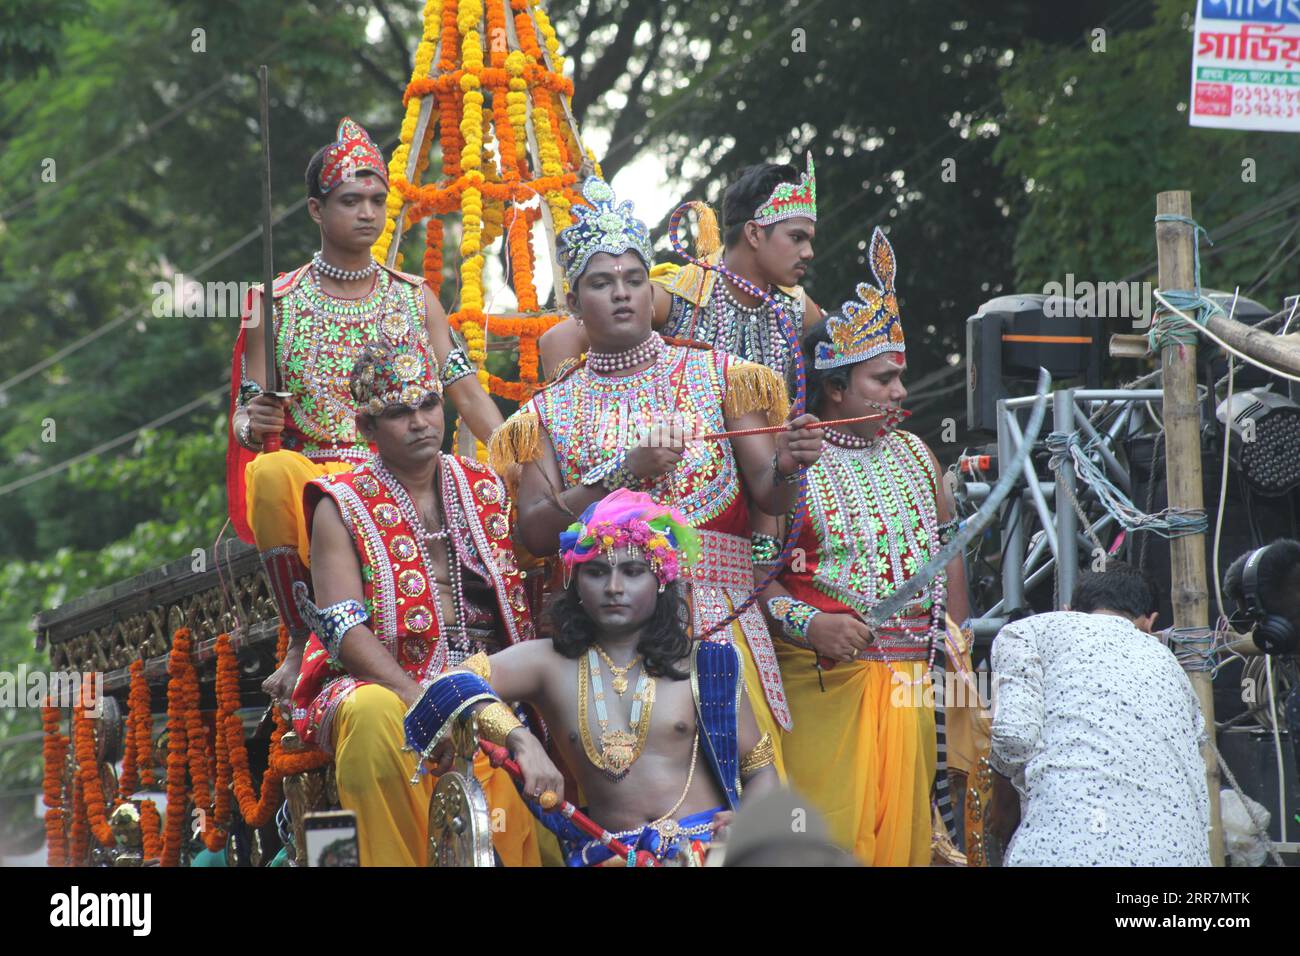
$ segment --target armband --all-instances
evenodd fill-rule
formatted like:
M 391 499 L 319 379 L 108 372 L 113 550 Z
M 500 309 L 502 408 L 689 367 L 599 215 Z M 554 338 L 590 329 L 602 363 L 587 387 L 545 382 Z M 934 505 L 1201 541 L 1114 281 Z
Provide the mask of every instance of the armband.
M 775 753 L 770 733 L 764 732 L 756 746 L 742 757 L 740 763 L 740 772 L 742 777 L 749 776 L 765 767 L 773 765 L 775 761 Z
M 354 599 L 346 599 L 323 608 L 318 607 L 311 601 L 305 582 L 295 581 L 293 588 L 294 598 L 304 622 L 314 631 L 326 650 L 329 663 L 338 663 L 338 653 L 342 640 L 346 633 L 354 627 L 365 623 L 370 618 L 362 603 Z
M 957 517 L 938 525 L 937 530 L 940 547 L 947 545 L 951 540 L 957 531 L 960 525 L 960 521 Z
M 786 596 L 777 596 L 767 600 L 767 608 L 772 617 L 782 623 L 782 633 L 788 642 L 807 649 L 813 649 L 806 636 L 811 620 L 821 611 L 813 606 Z
M 425 771 L 424 762 L 447 735 L 455 721 L 471 706 L 482 701 L 500 702 L 488 683 L 478 675 L 462 671 L 453 671 L 438 676 L 428 686 L 421 697 L 406 713 L 403 723 L 407 748 L 419 755 L 419 765 L 411 783 L 416 783 Z
M 477 713 L 475 719 L 480 736 L 505 748 L 507 738 L 512 731 L 524 726 L 508 705 L 499 701 L 495 701 Z
M 440 372 L 440 379 L 444 389 L 466 377 L 476 374 L 476 369 L 463 348 L 457 346 L 449 351 L 445 362 Z

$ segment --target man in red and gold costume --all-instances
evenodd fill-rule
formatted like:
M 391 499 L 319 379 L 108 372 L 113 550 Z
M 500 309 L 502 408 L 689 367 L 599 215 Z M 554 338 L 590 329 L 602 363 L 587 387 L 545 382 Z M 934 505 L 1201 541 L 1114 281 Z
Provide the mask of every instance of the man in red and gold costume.
M 798 475 L 821 454 L 821 434 L 806 415 L 776 434 L 754 434 L 723 440 L 689 440 L 694 436 L 784 424 L 789 410 L 786 387 L 775 371 L 724 352 L 668 345 L 651 328 L 650 244 L 647 228 L 601 179 L 592 177 L 583 184 L 584 205 L 574 207 L 575 224 L 560 234 L 561 255 L 569 287 L 568 306 L 582 318 L 592 346 L 584 362 L 526 402 L 492 437 L 491 459 L 498 472 L 518 476 L 519 544 L 535 555 L 555 554 L 560 534 L 591 504 L 620 488 L 646 492 L 656 501 L 677 508 L 700 534 L 701 558 L 688 574 L 693 637 L 703 637 L 749 597 L 753 589 L 750 526 L 750 504 L 770 515 L 782 514 L 796 503 Z M 742 653 L 745 677 L 759 728 L 774 740 L 791 724 L 773 644 L 761 611 L 755 605 L 712 638 L 732 641 Z
M 945 642 L 945 603 L 959 621 L 968 615 L 962 558 L 955 558 L 927 591 L 886 627 L 873 632 L 865 622 L 873 607 L 929 560 L 955 521 L 943 489 L 937 459 L 918 435 L 895 429 L 881 431 L 878 419 L 824 429 L 827 449 L 808 474 L 807 515 L 792 560 L 765 592 L 765 604 L 780 640 L 777 651 L 796 729 L 782 741 L 788 778 L 827 819 L 833 839 L 868 865 L 927 865 L 931 859 L 931 791 L 937 767 L 934 697 L 922 684 Z M 857 297 L 805 335 L 803 350 L 808 376 L 808 405 L 825 421 L 859 418 L 881 405 L 898 406 L 906 395 L 904 339 L 894 285 L 896 265 L 893 251 L 880 229 L 874 231 L 869 254 L 878 285 L 858 284 Z M 780 544 L 770 540 L 766 560 L 774 560 Z
M 533 638 L 535 633 L 511 541 L 511 508 L 503 482 L 483 463 L 440 453 L 445 421 L 436 366 L 424 353 L 380 344 L 365 348 L 350 373 L 358 434 L 378 448 L 378 454 L 351 470 L 311 480 L 304 493 L 315 604 L 301 581 L 295 588 L 301 612 L 313 632 L 294 697 L 295 725 L 305 741 L 334 754 L 340 803 L 356 813 L 362 865 L 423 865 L 426 857 L 428 807 L 434 784 L 428 775 L 412 787 L 417 759 L 403 748 L 402 716 L 435 677 L 471 657 Z M 476 769 L 493 808 L 504 810 L 504 826 L 494 827 L 493 842 L 505 865 L 540 865 L 539 839 L 531 817 L 506 774 L 481 759 Z
M 318 151 L 307 166 L 308 212 L 320 228 L 321 246 L 310 263 L 278 277 L 273 287 L 276 364 L 281 388 L 292 396 L 283 402 L 270 394 L 262 321 L 262 290 L 258 286 L 251 295 L 235 347 L 232 372 L 227 482 L 230 519 L 239 537 L 258 546 L 282 620 L 292 637 L 286 661 L 265 686 L 272 696 L 286 699 L 296 677 L 308 631 L 292 600 L 293 583 L 306 580 L 306 529 L 301 507 L 303 485 L 321 475 L 343 473 L 370 456 L 373 450 L 355 428 L 353 402 L 348 391 L 348 372 L 366 342 L 381 341 L 438 364 L 443 385 L 476 435 L 485 439 L 501 421 L 499 410 L 481 388 L 463 349 L 454 348 L 443 309 L 423 278 L 381 266 L 369 252 L 384 224 L 389 175 L 381 151 L 360 126 L 346 117 L 338 127 L 337 140 Z M 278 434 L 283 450 L 261 454 L 265 438 Z

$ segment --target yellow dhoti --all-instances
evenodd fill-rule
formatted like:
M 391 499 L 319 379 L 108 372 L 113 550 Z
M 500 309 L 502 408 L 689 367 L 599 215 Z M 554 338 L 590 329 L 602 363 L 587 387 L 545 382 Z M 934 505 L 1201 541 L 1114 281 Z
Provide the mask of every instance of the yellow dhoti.
M 429 804 L 437 779 L 426 773 L 415 786 L 409 782 L 416 769 L 415 755 L 403 751 L 405 706 L 394 692 L 373 683 L 359 687 L 341 702 L 332 725 L 338 790 L 341 806 L 356 813 L 361 866 L 425 866 L 427 849 Z M 484 788 L 491 814 L 493 845 L 505 866 L 541 866 L 541 840 L 536 823 L 504 769 L 492 768 L 481 753 L 475 760 L 475 776 Z
M 295 451 L 282 450 L 276 452 L 260 454 L 247 465 L 245 471 L 247 517 L 259 551 L 268 551 L 274 548 L 295 547 L 304 565 L 309 565 L 309 549 L 303 502 L 303 489 L 311 481 L 329 474 L 350 472 L 355 465 L 348 461 L 332 461 L 316 462 Z
M 924 866 L 929 864 L 931 839 L 930 790 L 937 762 L 933 698 L 894 679 L 890 664 L 871 661 L 839 664 L 821 673 L 826 692 L 821 691 L 811 652 L 779 641 L 776 646 L 795 729 L 784 737 L 784 760 L 790 783 L 826 818 L 832 839 L 868 866 Z M 925 670 L 923 662 L 896 662 L 891 667 L 910 681 Z

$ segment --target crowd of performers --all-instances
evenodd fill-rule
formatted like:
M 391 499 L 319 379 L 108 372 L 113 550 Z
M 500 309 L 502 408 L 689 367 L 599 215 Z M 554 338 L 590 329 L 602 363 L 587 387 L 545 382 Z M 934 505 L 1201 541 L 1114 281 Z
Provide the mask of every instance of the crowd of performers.
M 302 739 L 333 754 L 341 806 L 355 812 L 363 865 L 423 865 L 429 803 L 450 726 L 472 719 L 482 737 L 508 748 L 524 772 L 522 787 L 480 755 L 474 771 L 506 825 L 493 827 L 494 848 L 504 865 L 626 863 L 552 809 L 566 796 L 622 841 L 662 860 L 701 853 L 745 799 L 787 783 L 825 820 L 831 840 L 866 865 L 924 865 L 953 854 L 945 747 L 960 732 L 934 695 L 903 693 L 969 657 L 956 622 L 969 616 L 961 558 L 886 628 L 868 629 L 865 613 L 938 550 L 955 523 L 935 456 L 921 439 L 871 412 L 903 402 L 906 364 L 893 249 L 879 229 L 869 238 L 872 275 L 839 310 L 823 312 L 799 285 L 812 257 L 817 212 L 814 167 L 753 166 L 726 190 L 721 246 L 710 257 L 745 282 L 697 265 L 656 269 L 647 228 L 599 177 L 588 178 L 558 245 L 571 316 L 540 343 L 550 382 L 503 422 L 424 279 L 382 266 L 369 253 L 386 217 L 387 163 L 364 129 L 347 119 L 307 166 L 308 212 L 321 228 L 321 251 L 273 284 L 275 363 L 287 399 L 271 395 L 261 328 L 266 299 L 255 291 L 234 354 L 228 482 L 232 521 L 242 537 L 257 544 L 291 645 L 265 689 L 291 709 Z M 490 452 L 487 463 L 443 453 L 445 397 Z M 778 309 L 801 331 L 809 413 L 792 419 L 793 356 Z M 806 521 L 774 577 L 801 483 L 806 482 Z M 770 584 L 738 615 L 759 580 Z M 261 449 L 276 434 L 281 450 Z

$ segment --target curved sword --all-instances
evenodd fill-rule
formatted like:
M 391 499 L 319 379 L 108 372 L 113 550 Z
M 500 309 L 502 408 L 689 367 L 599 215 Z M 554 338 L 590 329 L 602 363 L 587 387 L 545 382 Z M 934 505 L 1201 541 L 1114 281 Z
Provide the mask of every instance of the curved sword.
M 975 514 L 963 521 L 950 541 L 937 552 L 914 574 L 873 607 L 866 617 L 866 622 L 873 630 L 882 627 L 915 600 L 956 555 L 963 552 L 967 544 L 987 526 L 1017 480 L 1027 461 L 1044 420 L 1051 377 L 1047 370 L 1040 368 L 1034 406 L 1017 456 L 1002 473 L 986 500 Z

